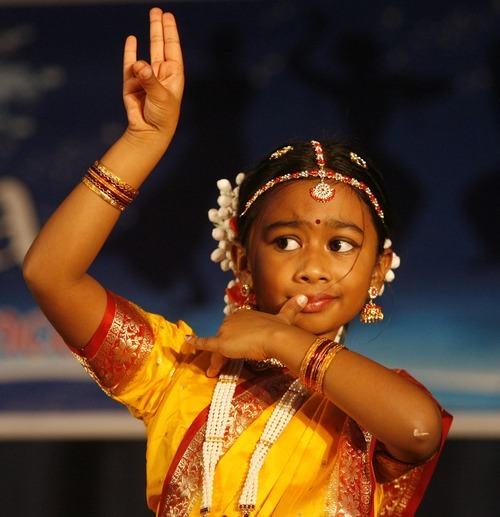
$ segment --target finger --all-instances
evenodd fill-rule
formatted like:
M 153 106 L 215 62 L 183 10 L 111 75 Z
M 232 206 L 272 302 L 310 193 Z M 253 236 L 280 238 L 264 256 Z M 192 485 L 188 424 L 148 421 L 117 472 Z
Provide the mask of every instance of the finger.
M 162 18 L 163 28 L 163 36 L 164 46 L 163 53 L 166 60 L 168 61 L 177 63 L 182 69 L 183 63 L 182 51 L 180 43 L 180 39 L 175 18 L 172 13 L 164 13 Z
M 218 347 L 214 339 L 208 338 L 203 338 L 193 335 L 186 335 L 185 338 L 186 342 L 187 342 L 195 348 L 199 350 L 203 350 L 213 352 L 218 352 Z
M 209 366 L 207 370 L 207 377 L 216 377 L 220 372 L 228 361 L 229 359 L 218 353 L 213 353 L 211 356 L 211 361 Z
M 141 81 L 141 82 L 145 82 L 149 80 L 153 84 L 153 79 L 157 79 L 156 78 L 153 71 L 151 66 L 147 62 L 143 61 L 137 61 L 132 65 L 132 69 L 134 76 L 138 77 Z
M 151 65 L 143 61 L 137 61 L 133 66 L 133 71 L 135 75 L 139 80 L 142 87 L 151 98 L 155 98 L 160 99 L 164 97 L 165 91 L 163 87 L 157 78 Z
M 134 63 L 137 61 L 137 40 L 135 36 L 128 36 L 125 42 L 124 50 L 123 63 L 123 78 L 124 82 L 133 77 L 134 76 L 133 67 Z
M 308 300 L 305 295 L 297 295 L 286 302 L 282 307 L 278 314 L 283 317 L 284 317 L 287 322 L 291 324 L 297 314 L 301 312 L 302 308 L 306 305 Z
M 149 17 L 150 21 L 150 53 L 151 63 L 158 65 L 165 60 L 164 51 L 164 40 L 162 18 L 163 13 L 161 9 L 157 8 L 150 9 Z

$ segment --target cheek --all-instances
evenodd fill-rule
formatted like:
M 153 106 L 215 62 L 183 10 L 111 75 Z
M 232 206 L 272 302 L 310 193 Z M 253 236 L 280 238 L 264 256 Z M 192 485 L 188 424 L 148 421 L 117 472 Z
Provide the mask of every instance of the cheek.
M 252 273 L 253 289 L 256 296 L 257 302 L 259 309 L 265 312 L 275 313 L 279 309 L 280 277 L 278 268 L 269 267 L 269 265 L 259 261 L 252 267 Z
M 373 278 L 374 266 L 373 261 L 369 260 L 371 261 L 366 261 L 366 263 L 363 268 L 363 269 L 358 276 L 356 284 L 357 290 L 360 296 L 364 297 L 365 299 L 368 295 L 368 291 L 370 287 L 373 283 Z
M 374 269 L 374 259 L 372 254 L 362 253 L 358 257 L 353 267 L 345 277 L 345 288 L 352 292 L 354 296 L 365 299 L 369 288 L 372 284 L 372 280 Z
M 264 267 L 260 267 L 257 264 L 252 270 L 252 277 L 254 290 L 257 295 L 261 297 L 267 295 L 268 292 L 272 291 L 274 284 L 274 276 L 270 273 L 269 268 Z

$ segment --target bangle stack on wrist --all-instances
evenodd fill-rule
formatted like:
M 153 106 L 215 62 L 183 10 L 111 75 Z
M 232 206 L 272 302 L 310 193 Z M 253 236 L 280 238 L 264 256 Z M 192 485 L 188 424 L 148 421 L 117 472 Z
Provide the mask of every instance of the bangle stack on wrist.
M 324 395 L 324 379 L 326 372 L 337 353 L 346 348 L 344 345 L 333 341 L 327 338 L 317 338 L 314 342 L 305 355 L 300 367 L 299 376 L 299 380 L 302 385 L 318 393 Z
M 112 206 L 122 211 L 134 200 L 138 193 L 137 190 L 116 176 L 99 161 L 95 161 L 82 179 L 83 184 Z

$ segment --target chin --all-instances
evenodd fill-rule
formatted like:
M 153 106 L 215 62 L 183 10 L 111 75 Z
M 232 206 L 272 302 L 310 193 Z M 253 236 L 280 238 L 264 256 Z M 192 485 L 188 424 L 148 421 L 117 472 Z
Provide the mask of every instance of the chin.
M 333 335 L 332 340 L 335 336 L 338 330 L 343 324 L 338 324 L 335 322 L 328 322 L 328 324 L 319 322 L 309 321 L 305 321 L 302 318 L 298 321 L 294 322 L 295 326 L 313 334 L 318 336 Z

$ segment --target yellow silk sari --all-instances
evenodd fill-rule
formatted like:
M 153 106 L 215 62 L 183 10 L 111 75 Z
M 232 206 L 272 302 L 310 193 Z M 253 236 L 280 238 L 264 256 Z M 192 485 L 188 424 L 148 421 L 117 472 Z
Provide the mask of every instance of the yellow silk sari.
M 184 336 L 193 332 L 184 322 L 174 324 L 157 315 L 146 313 L 134 305 L 109 293 L 107 314 L 89 345 L 81 352 L 74 351 L 82 364 L 108 395 L 126 405 L 134 416 L 144 421 L 147 438 L 147 505 L 161 517 L 185 517 L 199 515 L 202 467 L 201 452 L 208 409 L 216 380 L 205 377 L 210 355 L 197 352 L 185 343 Z M 270 450 L 260 474 L 257 505 L 253 516 L 308 517 L 333 515 L 354 516 L 412 515 L 422 496 L 437 461 L 437 456 L 426 465 L 415 467 L 401 464 L 385 456 L 377 441 L 323 397 L 316 394 L 307 399 Z M 275 405 L 293 380 L 292 375 L 283 369 L 260 372 L 244 369 L 237 388 L 224 445 L 225 452 L 217 466 L 213 488 L 212 516 L 239 517 L 238 502 L 252 452 Z

